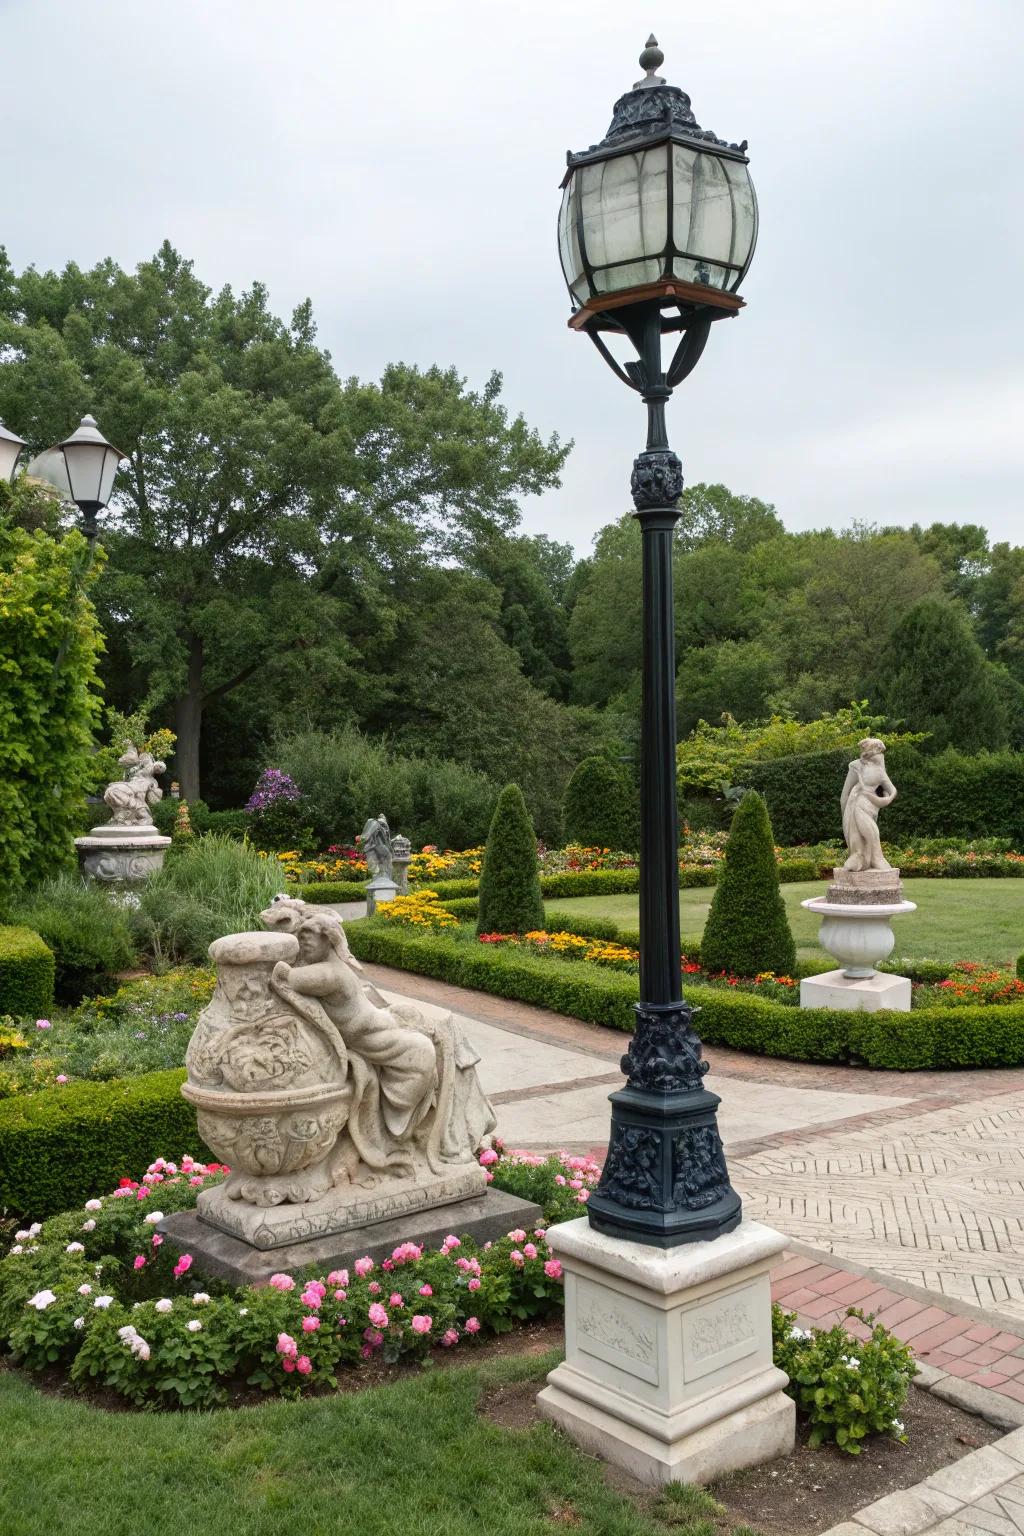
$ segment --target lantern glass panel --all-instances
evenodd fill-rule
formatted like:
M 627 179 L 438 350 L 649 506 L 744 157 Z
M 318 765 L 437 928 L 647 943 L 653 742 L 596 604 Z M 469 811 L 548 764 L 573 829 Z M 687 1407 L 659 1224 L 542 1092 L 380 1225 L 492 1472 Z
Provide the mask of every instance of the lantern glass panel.
M 117 453 L 107 443 L 72 442 L 63 449 L 72 497 L 77 502 L 96 502 L 105 505 L 108 499 L 118 461 Z
M 673 148 L 674 216 L 674 242 L 680 254 L 674 265 L 675 274 L 687 281 L 703 281 L 716 288 L 734 290 L 741 279 L 752 252 L 756 226 L 756 208 L 753 189 L 745 164 L 676 144 Z
M 0 432 L 0 479 L 7 480 L 12 479 L 22 446 L 19 441 L 6 438 Z

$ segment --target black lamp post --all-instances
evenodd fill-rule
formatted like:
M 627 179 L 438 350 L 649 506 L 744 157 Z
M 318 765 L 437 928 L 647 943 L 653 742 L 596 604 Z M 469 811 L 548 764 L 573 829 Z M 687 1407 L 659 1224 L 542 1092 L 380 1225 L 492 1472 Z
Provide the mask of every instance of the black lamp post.
M 610 129 L 600 144 L 568 156 L 559 224 L 560 255 L 575 310 L 568 324 L 587 333 L 618 377 L 642 396 L 648 415 L 647 447 L 634 462 L 631 489 L 643 540 L 643 667 L 640 892 L 640 993 L 635 1034 L 621 1065 L 628 1084 L 612 1095 L 611 1138 L 603 1175 L 588 1204 L 589 1221 L 598 1231 L 663 1248 L 719 1236 L 740 1224 L 741 1203 L 729 1180 L 716 1118 L 719 1098 L 702 1086 L 707 1067 L 681 986 L 675 750 L 675 659 L 671 554 L 683 481 L 680 461 L 667 444 L 665 403 L 701 357 L 713 321 L 737 314 L 744 301 L 735 293 L 753 255 L 757 229 L 757 202 L 747 169 L 746 144 L 729 144 L 698 126 L 685 93 L 656 75 L 664 57 L 653 35 L 639 58 L 646 77 L 616 102 Z M 639 356 L 620 367 L 604 339 L 604 333 L 624 334 Z M 662 335 L 679 332 L 680 338 L 667 368 L 662 363 Z
M 82 530 L 92 546 L 98 535 L 98 515 L 108 504 L 118 466 L 124 455 L 106 440 L 92 415 L 85 415 L 73 434 L 56 446 L 63 456 L 70 493 L 82 516 Z

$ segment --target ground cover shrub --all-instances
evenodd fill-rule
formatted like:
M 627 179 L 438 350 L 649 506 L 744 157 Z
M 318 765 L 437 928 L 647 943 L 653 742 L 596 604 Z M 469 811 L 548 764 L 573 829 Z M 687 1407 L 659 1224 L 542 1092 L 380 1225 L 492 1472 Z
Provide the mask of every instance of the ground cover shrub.
M 441 904 L 435 891 L 425 890 L 415 893 L 396 897 L 391 901 L 380 905 L 377 910 L 382 921 L 389 923 L 430 929 L 437 931 L 455 927 L 459 924 L 456 916 L 445 906 Z
M 213 971 L 189 968 L 123 982 L 111 995 L 91 997 L 75 1007 L 51 1009 L 46 1019 L 26 1020 L 19 1035 L 21 1047 L 6 1054 L 0 1045 L 0 1100 L 17 1093 L 32 1093 L 48 1087 L 58 1091 L 79 1080 L 108 1081 L 180 1066 L 199 1013 L 213 994 Z
M 138 935 L 150 954 L 159 960 L 190 960 L 203 964 L 211 941 L 226 934 L 258 929 L 258 915 L 285 885 L 277 860 L 260 858 L 257 850 L 223 835 L 209 834 L 168 849 L 163 868 L 143 886 L 135 916 Z
M 745 795 L 733 818 L 724 861 L 702 937 L 702 958 L 705 969 L 750 976 L 766 970 L 791 975 L 796 959 L 795 946 L 779 887 L 779 872 L 767 809 L 761 796 L 751 792 Z
M 514 784 L 509 784 L 501 791 L 488 834 L 480 877 L 477 928 L 479 933 L 500 932 L 522 932 L 543 928 L 544 911 L 538 867 L 536 834 L 520 789 Z
M 859 1455 L 866 1437 L 882 1433 L 904 1442 L 906 1436 L 900 1416 L 916 1369 L 912 1350 L 884 1327 L 854 1308 L 846 1314 L 859 1322 L 866 1337 L 853 1338 L 840 1323 L 827 1330 L 816 1327 L 806 1331 L 796 1325 L 796 1316 L 772 1305 L 773 1354 L 776 1365 L 790 1377 L 787 1390 L 809 1422 L 811 1446 L 832 1442 L 848 1454 Z
M 47 1012 L 54 1000 L 55 968 L 54 955 L 38 933 L 26 926 L 0 926 L 0 1015 L 34 1016 Z
M 104 1387 L 133 1403 L 202 1408 L 226 1400 L 233 1386 L 243 1385 L 295 1397 L 308 1387 L 337 1385 L 338 1368 L 373 1359 L 425 1358 L 433 1347 L 451 1348 L 557 1310 L 562 1304 L 561 1266 L 546 1247 L 546 1225 L 529 1232 L 517 1228 L 483 1248 L 453 1232 L 433 1253 L 412 1242 L 401 1243 L 380 1265 L 361 1257 L 353 1267 L 299 1283 L 282 1272 L 264 1288 L 231 1287 L 203 1277 L 191 1257 L 166 1251 L 158 1227 L 165 1214 L 193 1207 L 200 1190 L 219 1181 L 225 1169 L 183 1155 L 177 1162 L 155 1157 L 139 1182 L 125 1176 L 114 1192 L 25 1227 L 0 1265 L 0 1336 L 18 1362 L 31 1371 L 64 1364 L 75 1384 Z M 537 1158 L 538 1183 L 558 1194 L 557 1176 L 578 1212 L 577 1190 L 584 1188 L 577 1162 Z M 590 1185 L 599 1170 L 587 1169 Z
M 957 962 L 947 977 L 929 984 L 919 986 L 916 1000 L 918 1006 L 924 1005 L 954 1007 L 967 1003 L 1002 1005 L 1024 1002 L 1024 981 L 1019 974 L 1020 960 L 1015 971 L 964 961 Z
M 574 771 L 566 786 L 562 809 L 563 829 L 567 842 L 607 849 L 636 848 L 639 829 L 639 814 L 635 786 L 630 778 L 606 758 L 593 756 L 584 759 Z
M 37 931 L 55 955 L 55 995 L 63 1001 L 75 1001 L 109 982 L 111 976 L 135 963 L 136 947 L 131 928 L 130 908 L 100 884 L 84 882 L 78 875 L 64 874 L 44 880 L 30 889 L 13 892 L 3 904 L 3 917 Z
M 639 951 L 603 938 L 591 938 L 565 931 L 536 930 L 522 935 L 491 933 L 478 935 L 481 943 L 578 960 L 631 974 L 639 974 Z

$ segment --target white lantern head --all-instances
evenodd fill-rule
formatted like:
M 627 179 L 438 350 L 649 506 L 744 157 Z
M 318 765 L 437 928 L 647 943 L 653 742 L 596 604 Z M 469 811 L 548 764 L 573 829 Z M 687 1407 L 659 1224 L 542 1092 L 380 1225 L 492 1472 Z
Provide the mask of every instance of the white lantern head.
M 109 501 L 117 468 L 124 455 L 105 439 L 93 417 L 86 414 L 75 432 L 57 446 L 64 456 L 72 499 L 82 508 L 89 508 L 94 512 L 106 506 Z
M 24 440 L 6 428 L 0 419 L 0 479 L 13 480 L 15 471 L 20 454 L 26 445 Z
M 646 76 L 616 102 L 609 131 L 601 142 L 579 153 L 568 153 L 559 223 L 559 255 L 574 309 L 596 312 L 659 296 L 734 312 L 743 304 L 736 292 L 753 258 L 758 222 L 756 197 L 748 170 L 747 143 L 729 143 L 697 124 L 688 95 L 655 73 L 665 58 L 652 35 L 639 59 Z

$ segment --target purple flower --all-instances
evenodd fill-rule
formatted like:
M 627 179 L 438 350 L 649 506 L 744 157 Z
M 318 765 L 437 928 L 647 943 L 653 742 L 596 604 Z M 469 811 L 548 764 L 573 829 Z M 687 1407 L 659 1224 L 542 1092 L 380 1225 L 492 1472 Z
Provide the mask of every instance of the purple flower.
M 297 801 L 303 798 L 302 793 L 289 774 L 277 769 L 268 769 L 263 772 L 245 808 L 250 813 L 262 811 L 281 801 Z

